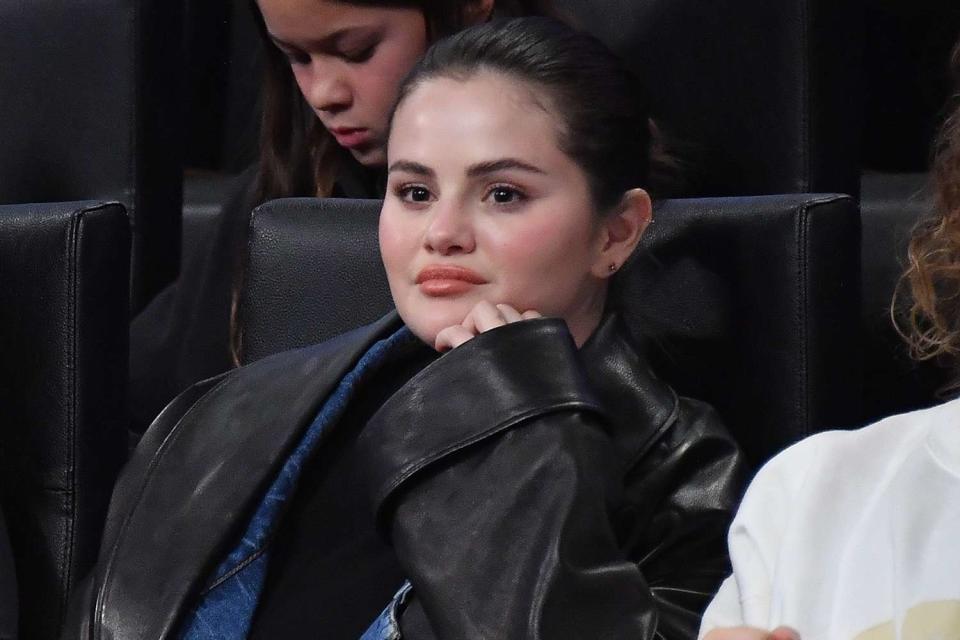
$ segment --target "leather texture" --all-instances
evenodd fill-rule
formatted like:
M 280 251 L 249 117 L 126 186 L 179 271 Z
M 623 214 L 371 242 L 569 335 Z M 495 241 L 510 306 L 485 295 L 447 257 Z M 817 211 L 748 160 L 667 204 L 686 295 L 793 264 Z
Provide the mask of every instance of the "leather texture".
M 329 199 L 321 200 L 304 198 L 277 200 L 260 205 L 251 215 L 244 289 L 241 300 L 242 359 L 247 363 L 277 352 L 320 342 L 377 319 L 394 307 L 380 257 L 377 229 L 380 201 L 369 200 Z
M 178 267 L 182 172 L 179 141 L 181 137 L 178 82 L 181 73 L 179 35 L 182 31 L 179 3 L 160 0 L 33 0 L 0 3 L 0 82 L 5 99 L 0 100 L 0 140 L 4 141 L 0 162 L 0 204 L 97 199 L 121 200 L 130 213 L 133 235 L 133 303 L 134 311 L 176 275 Z
M 862 213 L 862 337 L 864 344 L 864 423 L 869 423 L 886 416 L 933 405 L 942 401 L 937 390 L 948 382 L 950 368 L 940 368 L 933 362 L 918 362 L 910 358 L 907 344 L 896 331 L 891 316 L 891 304 L 901 275 L 907 263 L 907 246 L 914 226 L 933 211 L 931 179 L 927 174 L 898 174 L 868 173 L 863 176 L 861 205 Z
M 481 335 L 429 366 L 388 400 L 360 436 L 359 446 L 371 464 L 371 493 L 380 520 L 414 589 L 400 622 L 406 640 L 447 638 L 694 638 L 702 610 L 727 572 L 725 540 L 728 519 L 735 509 L 746 470 L 736 445 L 709 406 L 676 395 L 650 373 L 615 316 L 609 316 L 578 353 L 562 321 L 554 319 L 510 325 Z
M 18 610 L 18 599 L 16 573 L 4 516 L 2 509 L 0 509 L 0 640 L 15 640 L 18 636 L 17 630 Z
M 129 249 L 129 224 L 123 207 L 117 203 L 79 202 L 51 204 L 12 205 L 0 207 L 0 328 L 4 352 L 0 362 L 0 494 L 15 557 L 20 596 L 20 633 L 23 638 L 44 640 L 57 637 L 65 611 L 68 592 L 95 560 L 112 484 L 126 454 L 125 403 L 127 346 Z
M 617 637 L 694 637 L 701 608 L 728 570 L 724 534 L 746 477 L 741 455 L 709 406 L 680 398 L 650 374 L 612 315 L 578 354 L 563 323 L 545 318 L 486 333 L 433 362 L 373 417 L 365 444 L 372 500 L 420 594 L 415 602 L 440 624 L 437 637 L 579 637 L 558 625 L 567 620 L 579 629 L 609 629 Z M 171 404 L 149 430 L 116 485 L 96 570 L 76 594 L 64 638 L 96 639 L 172 638 L 212 568 L 234 542 L 266 488 L 313 419 L 321 402 L 375 341 L 394 333 L 400 324 L 395 313 L 375 323 L 321 344 L 272 356 L 196 386 Z M 484 364 L 477 397 L 449 392 L 451 378 L 473 374 L 475 365 Z M 461 535 L 481 505 L 490 517 L 473 538 Z M 458 580 L 440 570 L 445 552 L 464 570 Z M 472 606 L 451 608 L 441 599 L 468 594 Z M 415 416 L 410 408 L 427 396 L 430 410 Z M 532 347 L 552 357 L 518 358 Z M 479 412 L 474 404 L 494 398 L 497 403 Z M 436 518 L 437 528 L 426 535 L 427 518 Z M 540 596 L 530 615 L 525 609 L 532 596 Z M 437 428 L 435 422 L 457 426 L 453 433 Z M 498 612 L 496 605 L 510 602 L 517 608 Z M 416 419 L 398 430 L 396 420 Z M 449 492 L 463 490 L 461 501 Z
M 855 203 L 847 196 L 801 194 L 765 197 L 667 200 L 660 203 L 637 255 L 618 273 L 614 301 L 635 339 L 645 345 L 657 372 L 681 393 L 704 400 L 716 406 L 753 462 L 759 463 L 787 445 L 818 430 L 851 426 L 859 421 L 861 388 L 859 337 L 859 218 Z M 253 214 L 245 294 L 241 304 L 245 362 L 332 337 L 379 316 L 392 306 L 377 247 L 378 201 L 291 199 L 265 203 Z
M 570 15 L 573 21 L 596 35 L 629 62 L 651 94 L 654 110 L 687 146 L 685 154 L 692 166 L 684 168 L 693 185 L 684 195 L 719 196 L 814 192 L 856 193 L 859 187 L 860 97 L 863 0 L 782 0 L 775 2 L 763 0 L 556 0 L 556 5 Z

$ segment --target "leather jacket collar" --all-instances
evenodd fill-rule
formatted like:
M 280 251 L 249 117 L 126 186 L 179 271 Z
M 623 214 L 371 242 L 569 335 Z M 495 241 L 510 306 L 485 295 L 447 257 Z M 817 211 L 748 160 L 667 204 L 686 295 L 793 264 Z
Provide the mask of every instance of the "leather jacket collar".
M 592 388 L 605 408 L 613 430 L 611 434 L 628 467 L 644 454 L 660 433 L 677 418 L 678 397 L 672 388 L 657 378 L 638 349 L 629 341 L 626 327 L 617 313 L 607 313 L 599 326 L 581 349 L 581 360 Z M 637 425 L 649 425 L 649 429 L 638 429 Z

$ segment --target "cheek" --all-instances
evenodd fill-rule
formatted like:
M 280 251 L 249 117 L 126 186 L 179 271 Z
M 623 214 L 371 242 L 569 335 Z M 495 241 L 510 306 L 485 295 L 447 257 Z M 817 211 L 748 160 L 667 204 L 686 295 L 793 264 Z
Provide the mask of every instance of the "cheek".
M 587 262 L 590 251 L 588 241 L 590 229 L 560 229 L 553 223 L 521 226 L 495 244 L 505 270 L 520 273 L 528 273 L 546 271 L 561 271 L 568 273 L 588 270 Z
M 288 65 L 294 78 L 296 84 L 304 97 L 308 96 L 310 87 L 309 81 L 311 77 L 306 65 Z
M 556 313 L 569 304 L 569 298 L 580 289 L 592 266 L 592 227 L 585 225 L 573 225 L 559 229 L 554 218 L 537 224 L 520 225 L 495 239 L 491 238 L 491 246 L 495 248 L 498 270 L 503 276 L 504 295 L 519 304 L 533 308 L 545 313 Z
M 405 225 L 401 219 L 387 206 L 382 210 L 379 222 L 379 243 L 382 260 L 389 279 L 391 283 L 400 276 L 402 270 L 412 257 L 409 247 L 410 243 L 408 236 L 411 231 L 410 225 Z
M 385 51 L 374 69 L 369 69 L 365 72 L 360 72 L 355 77 L 355 85 L 357 93 L 364 97 L 386 119 L 394 104 L 401 83 L 417 62 L 422 55 L 422 51 L 402 51 L 395 55 L 391 55 L 390 51 Z

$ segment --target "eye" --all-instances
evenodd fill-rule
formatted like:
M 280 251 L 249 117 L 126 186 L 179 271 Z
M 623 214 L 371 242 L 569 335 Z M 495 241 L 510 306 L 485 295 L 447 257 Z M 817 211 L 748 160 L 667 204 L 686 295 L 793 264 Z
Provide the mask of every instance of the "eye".
M 377 49 L 379 43 L 372 43 L 372 44 L 350 50 L 346 50 L 340 53 L 342 58 L 349 62 L 359 64 L 367 61 L 372 58 Z
M 396 190 L 396 194 L 401 200 L 412 203 L 426 203 L 431 200 L 432 195 L 428 188 L 421 185 L 409 185 L 400 187 Z
M 511 204 L 519 202 L 526 198 L 525 194 L 513 187 L 504 185 L 496 185 L 489 189 L 484 199 L 491 200 L 497 204 Z
M 291 65 L 304 65 L 310 63 L 310 56 L 304 52 L 280 49 L 281 52 Z

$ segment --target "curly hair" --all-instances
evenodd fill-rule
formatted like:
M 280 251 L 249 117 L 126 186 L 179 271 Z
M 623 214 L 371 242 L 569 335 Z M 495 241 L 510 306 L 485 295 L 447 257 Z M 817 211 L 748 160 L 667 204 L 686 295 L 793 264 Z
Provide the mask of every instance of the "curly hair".
M 933 215 L 916 226 L 909 243 L 907 255 L 907 266 L 898 286 L 894 309 L 899 298 L 904 297 L 902 325 L 894 320 L 898 330 L 908 342 L 912 358 L 920 360 L 936 360 L 949 365 L 960 374 L 960 361 L 960 40 L 951 55 L 951 70 L 956 90 L 949 106 L 950 112 L 939 132 L 933 147 L 933 164 L 931 175 L 934 193 Z M 960 389 L 960 378 L 955 376 L 948 389 Z

